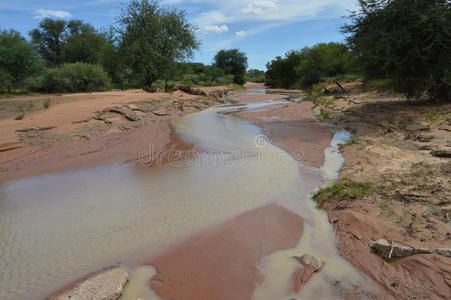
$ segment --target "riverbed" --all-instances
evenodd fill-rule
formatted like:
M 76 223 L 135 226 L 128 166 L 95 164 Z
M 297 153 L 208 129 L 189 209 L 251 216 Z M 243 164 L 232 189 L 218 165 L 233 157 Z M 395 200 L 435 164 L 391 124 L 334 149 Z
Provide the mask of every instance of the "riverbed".
M 140 298 L 151 299 L 155 296 L 150 287 L 164 298 L 184 299 L 309 299 L 313 297 L 337 299 L 360 293 L 359 285 L 370 289 L 371 282 L 340 257 L 335 247 L 335 237 L 325 214 L 316 209 L 310 198 L 311 192 L 320 185 L 325 177 L 334 177 L 343 162 L 336 145 L 349 137 L 345 132 L 336 132 L 329 148 L 325 147 L 319 155 L 325 159 L 321 167 L 304 164 L 291 153 L 274 144 L 262 128 L 230 112 L 241 111 L 262 111 L 285 104 L 280 97 L 263 95 L 257 103 L 218 106 L 177 119 L 171 123 L 172 130 L 188 144 L 193 145 L 195 150 L 187 152 L 174 152 L 166 164 L 149 167 L 143 162 L 123 163 L 34 176 L 4 183 L 0 187 L 0 299 L 41 299 L 68 283 L 89 273 L 119 263 L 132 269 L 144 265 L 156 266 L 156 278 Z M 326 268 L 298 293 L 291 290 L 292 275 L 297 266 L 293 256 L 307 253 L 317 255 L 326 261 Z M 263 93 L 254 90 L 247 96 L 237 95 L 253 101 Z M 199 280 L 173 285 L 180 276 Z M 231 237 L 212 242 L 212 237 L 225 233 Z M 235 237 L 231 234 L 241 230 L 242 235 Z M 220 259 L 226 264 L 217 264 Z

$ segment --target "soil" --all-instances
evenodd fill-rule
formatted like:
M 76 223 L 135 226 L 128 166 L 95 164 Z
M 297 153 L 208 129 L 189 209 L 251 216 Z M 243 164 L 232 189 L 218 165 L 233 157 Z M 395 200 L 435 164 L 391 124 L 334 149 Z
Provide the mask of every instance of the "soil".
M 104 164 L 125 162 L 139 159 L 140 155 L 149 150 L 149 144 L 154 152 L 175 147 L 184 149 L 190 147 L 174 137 L 168 121 L 184 114 L 198 111 L 219 103 L 219 95 L 227 94 L 230 89 L 226 87 L 202 88 L 207 97 L 190 95 L 179 91 L 172 93 L 148 93 L 141 90 L 114 91 L 83 94 L 52 95 L 29 97 L 18 97 L 0 100 L 1 109 L 0 120 L 0 182 L 45 173 Z M 24 106 L 31 107 L 19 121 L 15 119 Z M 50 106 L 46 109 L 41 104 L 50 98 Z
M 339 240 L 338 247 L 342 255 L 384 287 L 397 299 L 447 299 L 451 294 L 451 258 L 432 254 L 420 254 L 386 262 L 370 251 L 368 243 L 371 239 L 385 238 L 418 247 L 431 248 L 451 248 L 451 159 L 446 155 L 451 149 L 451 104 L 440 104 L 417 101 L 407 101 L 396 95 L 365 90 L 361 83 L 345 83 L 346 93 L 320 96 L 315 103 L 315 112 L 320 118 L 329 115 L 327 121 L 344 128 L 353 133 L 353 139 L 341 147 L 346 161 L 341 171 L 340 180 L 371 182 L 374 187 L 368 195 L 352 201 L 339 199 L 328 201 L 322 207 L 327 210 Z

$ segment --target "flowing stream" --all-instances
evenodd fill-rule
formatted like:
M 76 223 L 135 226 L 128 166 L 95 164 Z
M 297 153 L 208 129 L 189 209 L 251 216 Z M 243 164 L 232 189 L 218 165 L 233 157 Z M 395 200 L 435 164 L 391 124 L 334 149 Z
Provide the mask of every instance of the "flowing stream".
M 172 126 L 183 139 L 209 151 L 190 154 L 184 161 L 151 168 L 134 164 L 120 164 L 48 174 L 16 180 L 0 185 L 0 299 L 40 299 L 71 281 L 89 273 L 117 263 L 135 267 L 159 251 L 179 242 L 191 234 L 220 223 L 244 212 L 275 201 L 306 219 L 305 237 L 296 249 L 278 252 L 265 259 L 261 267 L 267 279 L 255 290 L 254 299 L 284 299 L 288 276 L 295 266 L 289 258 L 294 252 L 305 251 L 323 254 L 329 267 L 305 289 L 307 299 L 340 270 L 346 272 L 348 281 L 358 281 L 362 278 L 347 262 L 340 258 L 335 248 L 335 239 L 325 215 L 314 208 L 305 190 L 302 177 L 309 172 L 319 176 L 337 173 L 341 157 L 337 154 L 328 155 L 325 170 L 302 169 L 287 153 L 266 141 L 259 128 L 237 117 L 219 113 L 236 107 L 222 106 L 186 116 L 173 122 Z M 152 269 L 139 269 L 132 283 L 141 288 L 140 280 L 152 274 Z M 274 102 L 268 102 L 248 107 L 254 109 Z M 152 299 L 149 289 L 148 299 Z

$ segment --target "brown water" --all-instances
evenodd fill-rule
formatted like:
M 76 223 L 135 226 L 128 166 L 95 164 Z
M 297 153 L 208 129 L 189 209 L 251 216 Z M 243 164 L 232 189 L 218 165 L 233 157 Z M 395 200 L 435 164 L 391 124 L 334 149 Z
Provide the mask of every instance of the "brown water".
M 304 190 L 302 177 L 309 173 L 318 176 L 329 173 L 333 175 L 340 163 L 340 156 L 327 156 L 330 161 L 324 170 L 303 169 L 286 153 L 266 141 L 258 128 L 234 116 L 217 113 L 234 107 L 215 108 L 181 118 L 173 123 L 173 127 L 182 138 L 210 151 L 188 157 L 186 162 L 152 168 L 126 164 L 98 167 L 44 175 L 16 180 L 0 186 L 0 299 L 39 299 L 85 274 L 119 262 L 132 266 L 149 259 L 141 254 L 151 255 L 179 242 L 191 234 L 220 223 L 241 213 L 272 202 L 276 202 L 304 217 L 306 221 L 306 237 L 296 249 L 271 255 L 261 264 L 262 273 L 267 275 L 265 282 L 256 289 L 253 299 L 285 299 L 290 271 L 295 267 L 290 259 L 294 252 L 310 253 L 315 245 L 322 247 L 321 252 L 331 267 L 327 269 L 306 289 L 308 297 L 321 285 L 328 283 L 343 270 L 340 279 L 351 282 L 362 280 L 362 276 L 338 256 L 332 231 L 325 216 L 314 208 Z M 145 268 L 136 270 L 132 284 L 122 299 L 130 299 L 137 295 L 144 299 L 155 299 L 151 291 L 142 286 L 153 271 Z M 269 104 L 260 104 L 251 108 Z
M 287 154 L 270 144 L 258 149 L 254 139 L 260 134 L 259 129 L 233 116 L 218 115 L 214 109 L 180 119 L 174 123 L 174 128 L 186 139 L 216 152 L 200 154 L 188 163 L 152 168 L 148 168 L 125 164 L 85 169 L 44 175 L 16 180 L 0 186 L 0 299 L 33 299 L 40 298 L 71 281 L 88 273 L 119 262 L 138 263 L 135 253 L 151 254 L 175 243 L 189 234 L 221 222 L 243 212 L 268 203 L 296 187 L 297 173 L 296 165 Z M 256 150 L 252 155 L 243 155 L 242 149 Z

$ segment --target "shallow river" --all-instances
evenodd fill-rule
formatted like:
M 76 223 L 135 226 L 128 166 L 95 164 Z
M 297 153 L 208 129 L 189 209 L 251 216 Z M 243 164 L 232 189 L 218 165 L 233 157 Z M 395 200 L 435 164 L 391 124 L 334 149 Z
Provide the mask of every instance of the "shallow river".
M 218 114 L 232 107 L 217 107 L 173 121 L 173 127 L 183 139 L 208 151 L 188 156 L 186 161 L 150 168 L 133 164 L 122 164 L 35 176 L 5 183 L 0 186 L 0 299 L 40 299 L 71 281 L 88 273 L 119 262 L 133 267 L 191 234 L 220 223 L 241 213 L 274 201 L 306 218 L 305 235 L 296 250 L 316 248 L 314 254 L 322 253 L 330 268 L 315 279 L 302 293 L 320 293 L 326 297 L 331 293 L 320 286 L 332 276 L 336 276 L 340 269 L 348 274 L 343 280 L 358 281 L 362 278 L 336 253 L 334 236 L 325 216 L 314 208 L 304 190 L 302 176 L 306 174 L 334 176 L 342 158 L 330 148 L 324 170 L 302 169 L 288 154 L 266 141 L 257 127 L 232 115 Z M 288 278 L 295 267 L 289 258 L 292 253 L 281 251 L 269 256 L 262 265 L 262 272 L 267 275 L 264 283 L 256 288 L 254 299 L 276 299 L 282 297 Z

